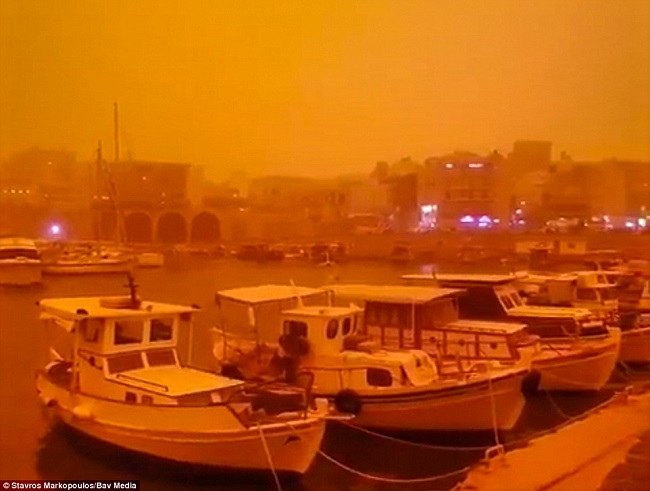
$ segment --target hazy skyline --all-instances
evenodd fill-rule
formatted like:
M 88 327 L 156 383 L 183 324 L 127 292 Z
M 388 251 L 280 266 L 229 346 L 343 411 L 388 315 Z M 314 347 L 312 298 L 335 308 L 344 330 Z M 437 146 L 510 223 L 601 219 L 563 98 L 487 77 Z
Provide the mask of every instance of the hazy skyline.
M 3 0 L 0 4 L 0 159 L 31 146 L 75 150 L 78 160 L 92 160 L 98 138 L 103 140 L 107 158 L 113 159 L 113 102 L 119 103 L 121 153 L 140 159 L 190 162 L 210 166 L 213 175 L 224 177 L 235 171 L 327 175 L 350 172 L 369 172 L 378 160 L 393 161 L 408 155 L 417 160 L 455 150 L 508 152 L 514 139 L 552 140 L 555 156 L 564 150 L 578 159 L 626 158 L 650 160 L 650 3 L 646 0 L 569 0 L 411 1 L 285 2 L 235 1 L 63 1 Z

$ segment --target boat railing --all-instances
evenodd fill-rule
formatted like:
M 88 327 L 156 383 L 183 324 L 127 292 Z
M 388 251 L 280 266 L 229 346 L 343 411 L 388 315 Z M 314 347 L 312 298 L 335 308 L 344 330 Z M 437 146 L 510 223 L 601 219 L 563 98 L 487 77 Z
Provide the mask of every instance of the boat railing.
M 146 380 L 130 375 L 125 374 L 121 373 L 118 373 L 114 376 L 117 378 L 125 379 L 133 381 L 150 385 L 159 388 L 165 392 L 169 392 L 169 389 L 166 385 Z

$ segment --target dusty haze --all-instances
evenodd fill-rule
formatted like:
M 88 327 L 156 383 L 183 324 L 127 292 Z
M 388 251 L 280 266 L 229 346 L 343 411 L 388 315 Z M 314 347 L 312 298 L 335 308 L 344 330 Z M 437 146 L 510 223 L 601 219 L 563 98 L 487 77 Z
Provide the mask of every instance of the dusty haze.
M 97 139 L 102 139 L 112 158 L 114 100 L 120 107 L 120 137 L 123 153 L 140 159 L 190 162 L 207 165 L 215 176 L 225 176 L 240 168 L 252 174 L 281 173 L 322 175 L 369 171 L 377 160 L 395 160 L 408 154 L 417 160 L 460 148 L 483 153 L 496 148 L 507 152 L 513 139 L 526 138 L 552 140 L 555 148 L 583 159 L 617 157 L 650 160 L 650 3 L 646 0 L 573 0 L 408 1 L 323 2 L 201 1 L 99 1 L 39 2 L 27 0 L 0 1 L 1 28 L 0 151 L 1 158 L 33 145 L 74 150 L 80 160 L 92 159 Z

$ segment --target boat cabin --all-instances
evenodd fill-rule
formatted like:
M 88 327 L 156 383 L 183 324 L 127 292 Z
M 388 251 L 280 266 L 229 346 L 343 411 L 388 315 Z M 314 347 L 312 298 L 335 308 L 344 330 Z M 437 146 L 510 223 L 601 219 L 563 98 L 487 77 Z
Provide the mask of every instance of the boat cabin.
M 519 347 L 532 340 L 523 323 L 468 320 L 459 318 L 459 304 L 465 292 L 459 289 L 430 287 L 359 285 L 335 285 L 328 287 L 333 293 L 335 302 L 354 301 L 365 306 L 361 331 L 377 340 L 384 346 L 403 349 L 408 348 L 421 349 L 436 356 L 467 360 L 515 360 L 520 358 Z
M 438 378 L 438 371 L 428 355 L 422 351 L 387 351 L 373 343 L 366 342 L 359 335 L 363 310 L 353 305 L 347 307 L 319 306 L 300 307 L 284 311 L 282 324 L 283 334 L 279 343 L 288 355 L 300 358 L 302 368 L 314 373 L 314 384 L 319 392 L 331 394 L 350 387 L 361 393 L 378 389 L 392 389 L 407 386 L 422 386 L 430 384 Z
M 530 332 L 544 338 L 554 338 L 581 335 L 602 335 L 608 332 L 605 324 L 587 309 L 572 307 L 540 306 L 526 305 L 516 287 L 516 282 L 522 280 L 522 275 L 476 274 L 438 274 L 434 277 L 427 275 L 406 275 L 401 278 L 411 282 L 425 282 L 447 288 L 464 288 L 467 293 L 458 299 L 460 318 L 520 322 L 528 325 Z
M 613 317 L 618 309 L 618 291 L 615 285 L 610 284 L 605 274 L 599 271 L 585 271 L 566 274 L 531 274 L 517 282 L 521 294 L 527 297 L 527 304 L 532 305 L 570 306 L 586 308 L 604 318 Z
M 191 333 L 192 315 L 196 309 L 192 307 L 151 302 L 132 301 L 129 297 L 80 297 L 42 300 L 39 304 L 42 312 L 41 317 L 47 327 L 62 329 L 73 340 L 69 353 L 52 352 L 57 359 L 59 370 L 49 374 L 58 377 L 57 383 L 69 390 L 87 395 L 135 404 L 164 405 L 193 405 L 223 402 L 241 386 L 241 382 L 184 366 L 177 351 L 180 329 L 189 329 L 188 346 L 192 344 Z M 192 356 L 189 348 L 187 358 Z

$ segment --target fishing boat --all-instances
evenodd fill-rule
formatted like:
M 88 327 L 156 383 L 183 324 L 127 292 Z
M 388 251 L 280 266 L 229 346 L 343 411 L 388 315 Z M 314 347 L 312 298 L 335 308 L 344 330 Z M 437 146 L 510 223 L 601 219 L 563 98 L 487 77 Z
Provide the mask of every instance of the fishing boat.
M 445 372 L 470 372 L 479 368 L 484 370 L 487 365 L 491 371 L 519 369 L 530 371 L 533 357 L 541 350 L 539 337 L 528 333 L 526 324 L 510 322 L 482 321 L 470 319 L 459 319 L 458 298 L 464 294 L 464 289 L 435 288 L 395 285 L 336 284 L 325 287 L 332 295 L 332 303 L 339 304 L 353 302 L 364 307 L 364 332 L 385 347 L 404 349 L 421 349 L 440 361 L 439 368 Z M 540 375 L 536 372 L 531 372 L 524 382 L 524 392 L 533 392 L 537 387 Z
M 525 294 L 527 305 L 573 306 L 588 309 L 607 324 L 621 329 L 621 344 L 618 361 L 625 363 L 650 363 L 650 328 L 645 321 L 642 305 L 643 293 L 636 307 L 619 310 L 619 287 L 611 282 L 612 272 L 599 271 L 582 271 L 566 274 L 532 274 L 520 279 L 516 282 L 521 293 Z
M 40 254 L 35 242 L 29 239 L 9 237 L 7 238 L 0 238 L 0 285 L 15 286 L 22 286 L 40 283 L 42 279 L 42 262 Z
M 465 319 L 492 320 L 523 323 L 527 325 L 530 333 L 538 335 L 543 349 L 534 357 L 532 367 L 541 373 L 540 389 L 563 391 L 597 391 L 603 388 L 609 379 L 616 364 L 620 348 L 621 330 L 607 325 L 588 310 L 583 308 L 526 305 L 514 285 L 521 276 L 496 274 L 450 274 L 422 275 L 402 275 L 403 279 L 411 283 L 465 289 L 468 293 L 460 297 L 458 301 L 460 316 Z
M 53 361 L 37 372 L 36 385 L 39 398 L 52 420 L 106 443 L 166 460 L 236 471 L 272 471 L 294 474 L 305 473 L 318 452 L 324 431 L 328 405 L 323 399 L 312 402 L 308 389 L 268 386 L 264 388 L 191 367 L 192 319 L 196 309 L 192 307 L 139 300 L 133 293 L 125 297 L 90 297 L 45 299 L 40 302 L 41 316 L 47 327 L 64 332 L 69 340 L 67 355 L 51 349 Z M 189 347 L 184 364 L 177 349 L 181 329 L 189 329 Z
M 274 314 L 275 327 L 282 356 L 280 365 L 285 367 L 288 378 L 294 369 L 306 370 L 314 374 L 314 394 L 331 399 L 338 411 L 355 414 L 355 424 L 369 428 L 400 431 L 484 431 L 513 429 L 526 403 L 521 388 L 529 369 L 518 367 L 492 372 L 488 363 L 471 371 L 446 373 L 439 363 L 425 352 L 417 349 L 387 349 L 376 343 L 363 339 L 365 311 L 357 306 L 304 305 L 297 288 L 292 296 L 293 307 L 284 310 L 280 304 L 287 301 L 288 287 L 278 286 L 277 302 L 270 295 L 273 285 L 267 285 L 264 298 L 249 289 L 238 289 L 219 292 L 218 296 L 237 300 L 246 309 L 240 325 L 249 325 L 250 332 L 259 332 L 257 325 L 261 304 Z M 214 349 L 215 357 L 225 353 L 222 337 Z M 309 292 L 313 302 L 317 297 L 316 291 Z

